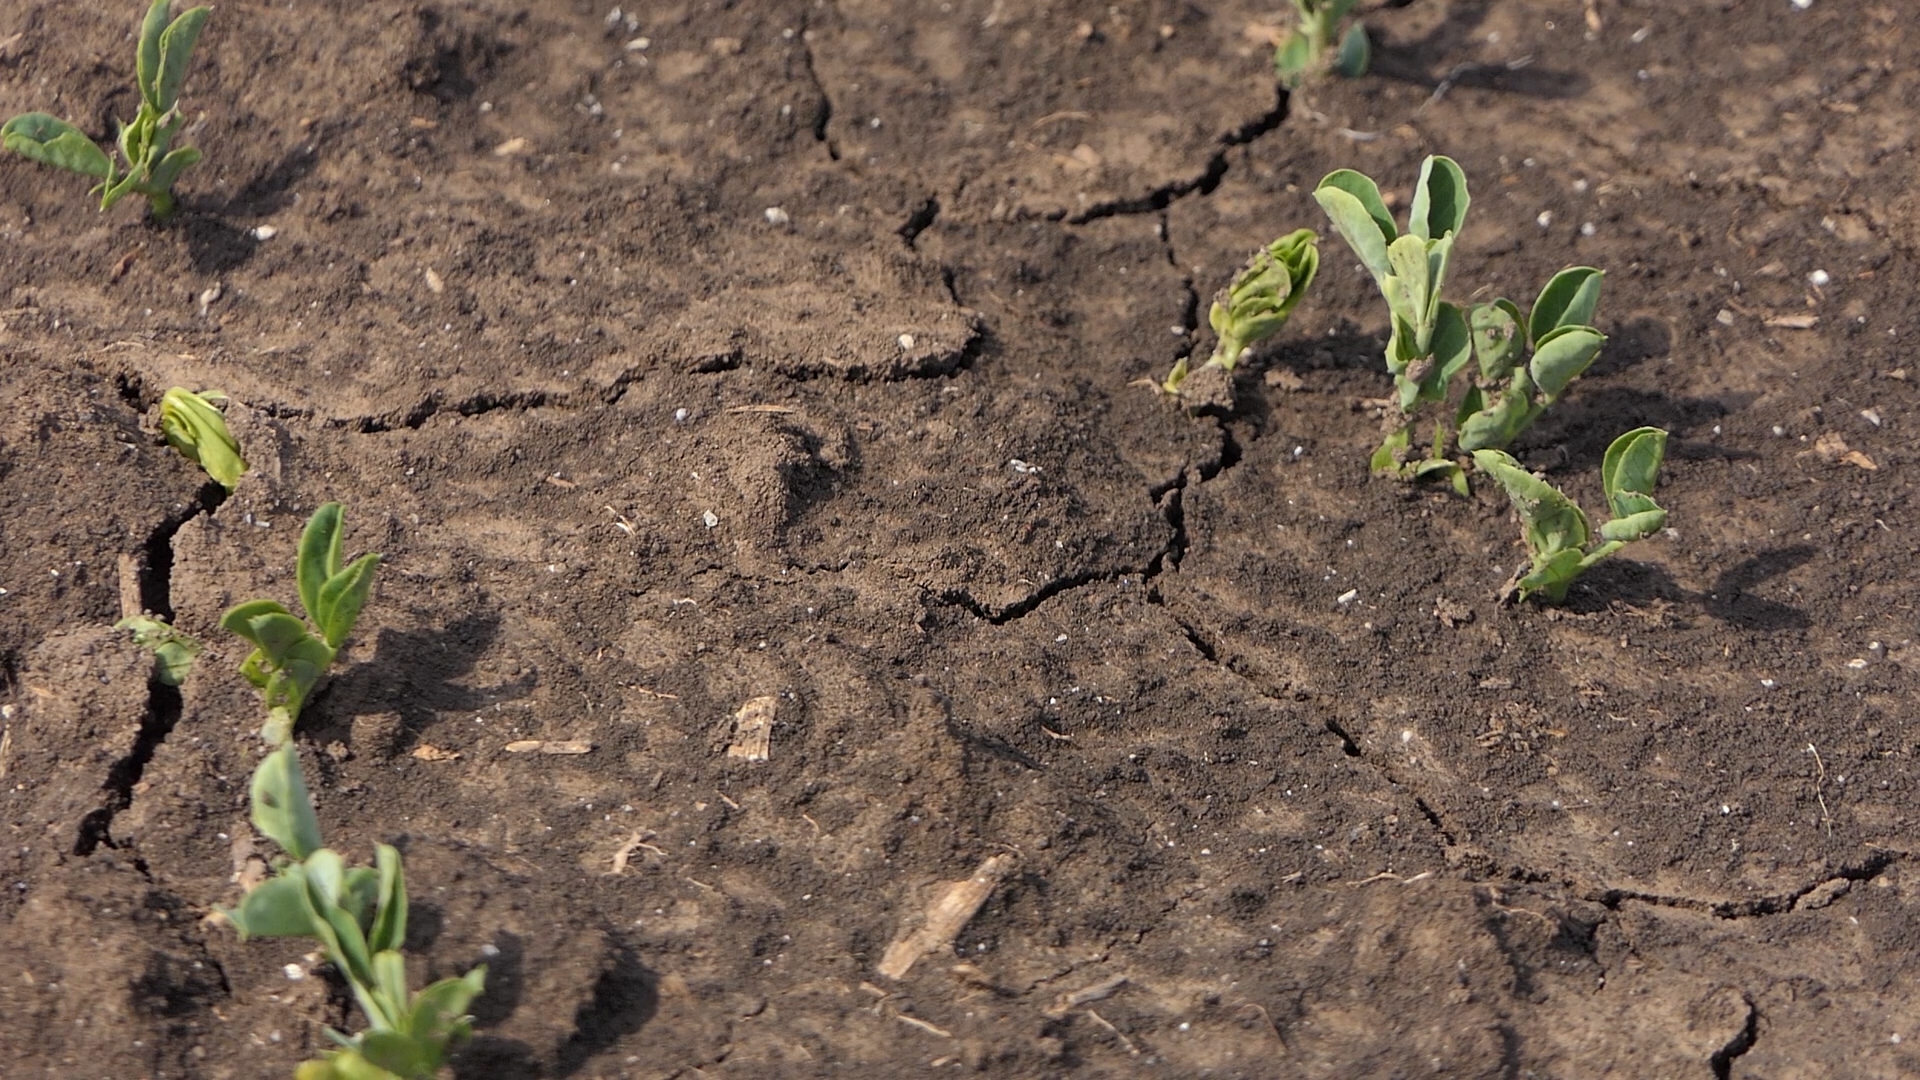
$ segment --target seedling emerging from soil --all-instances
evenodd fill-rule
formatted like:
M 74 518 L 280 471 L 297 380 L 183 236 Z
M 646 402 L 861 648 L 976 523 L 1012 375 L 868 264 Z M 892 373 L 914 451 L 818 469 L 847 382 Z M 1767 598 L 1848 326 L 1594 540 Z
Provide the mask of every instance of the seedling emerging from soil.
M 275 600 L 255 600 L 232 607 L 222 616 L 221 626 L 256 645 L 240 669 L 243 675 L 263 692 L 269 715 L 261 736 L 272 746 L 287 742 L 307 696 L 329 668 L 364 606 L 381 556 L 369 553 L 342 567 L 342 508 L 340 503 L 326 503 L 313 513 L 300 542 L 296 572 L 298 589 L 312 626 L 302 622 Z
M 154 220 L 165 222 L 176 209 L 172 186 L 182 172 L 202 159 L 201 151 L 190 147 L 170 147 L 185 120 L 176 105 L 197 39 L 211 10 L 196 6 L 169 22 L 170 0 L 153 0 L 142 25 L 136 56 L 136 80 L 141 97 L 139 110 L 132 124 L 121 123 L 117 142 L 120 162 L 73 125 L 44 113 L 25 113 L 0 125 L 0 145 L 33 160 L 97 178 L 103 212 L 129 193 L 147 197 Z
M 1602 525 L 1595 540 L 1584 512 L 1565 494 L 1530 473 L 1502 450 L 1483 449 L 1474 452 L 1475 465 L 1501 483 L 1521 516 L 1531 565 L 1503 590 L 1503 598 L 1516 593 L 1521 600 L 1537 595 L 1554 604 L 1564 600 L 1569 585 L 1580 573 L 1631 542 L 1649 537 L 1665 526 L 1666 513 L 1651 497 L 1664 454 L 1668 432 L 1645 426 L 1622 435 L 1610 445 L 1603 459 L 1602 480 L 1612 519 Z
M 1356 78 L 1366 73 L 1371 57 L 1369 40 L 1363 23 L 1355 22 L 1340 39 L 1335 52 L 1335 35 L 1342 21 L 1358 0 L 1293 0 L 1300 24 L 1278 45 L 1274 60 L 1277 75 L 1288 89 L 1298 88 L 1317 68 L 1330 68 L 1345 77 Z
M 1505 298 L 1464 311 L 1440 298 L 1455 243 L 1471 202 L 1463 172 L 1452 159 L 1435 156 L 1424 161 L 1403 236 L 1372 179 L 1350 169 L 1328 174 L 1314 195 L 1375 281 L 1388 305 L 1392 326 L 1385 362 L 1395 381 L 1397 406 L 1410 420 L 1390 434 L 1370 460 L 1374 470 L 1409 479 L 1444 476 L 1464 495 L 1467 475 L 1448 449 L 1450 440 L 1467 452 L 1507 446 L 1597 358 L 1605 337 L 1590 325 L 1599 300 L 1602 272 L 1585 266 L 1565 269 L 1546 284 L 1527 319 Z M 1479 381 L 1466 390 L 1450 420 L 1438 420 L 1426 459 L 1408 461 L 1413 438 L 1410 415 L 1422 404 L 1447 401 L 1452 383 L 1477 357 Z
M 408 907 L 401 856 L 393 846 L 377 844 L 374 867 L 346 867 L 341 855 L 322 846 L 318 822 L 303 779 L 295 746 L 289 742 L 268 755 L 252 777 L 252 824 L 281 847 L 289 857 L 276 876 L 248 892 L 236 909 L 219 909 L 245 939 L 252 937 L 306 937 L 319 943 L 327 959 L 343 974 L 368 1022 L 367 1030 L 350 1037 L 328 1029 L 325 1033 L 342 1048 L 299 1067 L 295 1080 L 433 1080 L 452 1046 L 471 1034 L 470 1003 L 483 991 L 486 969 L 480 965 L 462 977 L 441 980 L 410 996 L 401 948 L 406 934 Z
M 248 467 L 215 402 L 226 402 L 226 396 L 217 391 L 191 392 L 175 386 L 164 393 L 161 403 L 161 428 L 166 441 L 184 456 L 196 462 L 230 493 Z
M 1246 350 L 1280 332 L 1313 279 L 1319 264 L 1316 232 L 1302 228 L 1276 240 L 1258 251 L 1228 286 L 1215 295 L 1208 318 L 1216 337 L 1216 345 L 1205 367 L 1218 367 L 1230 374 Z M 1168 393 L 1177 394 L 1190 372 L 1188 358 L 1181 357 L 1161 387 Z
M 183 683 L 196 657 L 203 647 L 200 641 L 175 629 L 162 619 L 147 614 L 126 617 L 115 624 L 115 629 L 132 630 L 135 643 L 152 651 L 155 656 L 154 678 L 163 685 L 177 687 Z

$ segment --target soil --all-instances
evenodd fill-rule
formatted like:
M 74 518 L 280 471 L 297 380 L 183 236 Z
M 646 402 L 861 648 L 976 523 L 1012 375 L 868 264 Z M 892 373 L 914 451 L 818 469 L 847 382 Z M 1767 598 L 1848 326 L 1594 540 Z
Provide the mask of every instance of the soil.
M 350 550 L 384 552 L 376 596 L 298 734 L 328 840 L 357 861 L 385 841 L 406 853 L 416 981 L 489 965 L 457 1077 L 890 1077 L 939 1071 L 1013 1077 L 1891 1077 L 1920 1075 L 1920 729 L 1914 725 L 1914 511 L 1920 96 L 1912 21 L 1893 0 L 1415 0 L 1362 6 L 1377 49 L 1371 76 L 1276 92 L 1267 59 L 1285 5 L 1268 0 L 660 2 L 220 4 L 186 86 L 190 136 L 208 159 L 185 176 L 175 225 L 95 209 L 80 178 L 0 158 L 0 884 L 0 1072 L 9 1077 L 280 1077 L 358 1020 L 340 980 L 298 941 L 245 942 L 210 915 L 256 847 L 245 820 L 260 708 L 217 617 L 237 600 L 293 596 L 292 547 L 315 505 L 345 502 Z M 1376 175 L 1402 206 L 1425 154 L 1457 157 L 1476 196 L 1449 292 L 1521 299 L 1570 262 L 1607 269 L 1604 355 L 1515 452 L 1592 507 L 1607 440 L 1642 423 L 1673 433 L 1660 495 L 1673 528 L 1592 570 L 1559 610 L 1495 600 L 1522 553 L 1507 502 L 1372 479 L 1385 310 L 1308 193 L 1334 167 Z M 0 10 L 0 113 L 50 110 L 103 137 L 131 113 L 132 6 L 29 0 Z M 1322 274 L 1286 332 L 1239 369 L 1225 410 L 1197 416 L 1140 384 L 1211 344 L 1204 304 L 1257 244 L 1306 224 L 1328 233 Z M 157 438 L 157 398 L 171 385 L 221 389 L 252 469 L 229 497 Z M 1005 874 L 955 939 L 892 980 L 876 967 L 949 886 L 997 856 Z M 207 643 L 184 687 L 151 686 L 150 659 L 111 623 L 144 606 Z M 773 698 L 768 760 L 729 756 L 736 713 Z M 528 740 L 588 743 L 587 753 L 509 752 Z

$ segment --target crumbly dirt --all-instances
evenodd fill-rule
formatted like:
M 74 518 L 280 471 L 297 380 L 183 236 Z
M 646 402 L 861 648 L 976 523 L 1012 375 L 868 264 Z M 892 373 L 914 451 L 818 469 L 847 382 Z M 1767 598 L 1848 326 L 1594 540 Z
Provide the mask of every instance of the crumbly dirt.
M 206 151 L 172 228 L 90 205 L 83 180 L 0 157 L 0 1015 L 5 1077 L 281 1077 L 356 1019 L 341 982 L 296 942 L 241 942 L 208 916 L 266 851 L 245 825 L 259 707 L 216 620 L 236 600 L 292 596 L 291 550 L 317 503 L 345 502 L 351 549 L 385 553 L 378 589 L 340 666 L 301 719 L 300 743 L 329 841 L 359 860 L 387 841 L 407 855 L 416 980 L 490 966 L 458 1077 L 887 1077 L 945 1071 L 1012 1077 L 1892 1077 L 1920 1075 L 1920 788 L 1913 652 L 1919 228 L 1920 39 L 1894 0 L 1408 0 L 1363 5 L 1378 53 L 1372 76 L 1277 93 L 1265 58 L 1283 3 L 805 0 L 603 3 L 222 3 L 187 84 L 191 139 Z M 1337 239 L 1288 331 L 1239 370 L 1224 414 L 1191 415 L 1142 384 L 1209 342 L 1204 302 L 1259 242 L 1322 220 L 1309 191 L 1333 167 L 1364 169 L 1403 203 L 1425 153 L 1460 159 L 1476 197 L 1451 294 L 1521 298 L 1569 262 L 1606 268 L 1605 354 L 1516 452 L 1591 506 L 1607 440 L 1642 423 L 1673 432 L 1660 498 L 1674 528 L 1592 571 L 1558 611 L 1494 600 L 1522 553 L 1500 494 L 1461 498 L 1366 475 L 1380 431 L 1382 304 Z M 103 136 L 130 114 L 131 6 L 30 0 L 0 10 L 0 113 L 51 110 Z M 253 469 L 227 497 L 156 437 L 157 398 L 170 385 L 222 389 Z M 1014 863 L 954 942 L 891 981 L 875 965 L 946 889 L 998 854 Z M 208 647 L 179 691 L 150 687 L 147 658 L 110 624 L 139 606 L 169 615 Z M 728 755 L 737 712 L 775 698 L 768 761 Z M 507 751 L 524 740 L 588 742 L 584 755 Z

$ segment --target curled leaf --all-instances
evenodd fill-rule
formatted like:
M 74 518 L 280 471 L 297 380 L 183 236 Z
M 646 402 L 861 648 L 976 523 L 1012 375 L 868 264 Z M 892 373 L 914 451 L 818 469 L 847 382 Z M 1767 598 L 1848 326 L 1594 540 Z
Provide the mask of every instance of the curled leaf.
M 19 114 L 0 126 L 0 145 L 31 160 L 104 180 L 109 177 L 113 167 L 107 153 L 75 126 L 44 113 Z

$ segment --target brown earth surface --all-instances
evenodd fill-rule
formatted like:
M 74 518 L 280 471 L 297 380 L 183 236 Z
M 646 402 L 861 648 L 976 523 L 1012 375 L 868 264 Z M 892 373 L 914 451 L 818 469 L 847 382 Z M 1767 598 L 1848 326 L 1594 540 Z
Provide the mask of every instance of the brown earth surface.
M 1893 0 L 1415 0 L 1362 6 L 1377 47 L 1372 76 L 1277 93 L 1267 63 L 1279 1 L 787 0 L 641 3 L 221 3 L 186 86 L 191 138 L 209 156 L 183 179 L 179 222 L 156 229 L 131 205 L 100 215 L 79 178 L 0 157 L 0 1076 L 279 1078 L 358 1020 L 342 983 L 297 941 L 242 942 L 208 913 L 235 900 L 260 708 L 218 615 L 252 596 L 292 599 L 292 546 L 316 504 L 345 502 L 350 549 L 385 553 L 376 596 L 298 734 L 328 840 L 359 861 L 382 841 L 406 852 L 416 981 L 490 966 L 458 1077 L 1645 1077 L 1895 1077 L 1920 1075 L 1920 729 L 1914 724 L 1914 508 L 1920 95 L 1911 14 Z M 1402 202 L 1424 154 L 1456 156 L 1476 192 L 1450 293 L 1526 299 L 1563 264 L 1605 267 L 1607 351 L 1516 452 L 1592 506 L 1606 441 L 1641 423 L 1673 432 L 1660 498 L 1673 528 L 1593 570 L 1558 611 L 1495 601 L 1521 554 L 1509 505 L 1369 478 L 1386 322 L 1377 293 L 1336 238 L 1289 330 L 1240 369 L 1229 413 L 1193 416 L 1139 383 L 1210 343 L 1204 304 L 1256 244 L 1323 219 L 1308 193 L 1334 167 L 1366 170 Z M 132 5 L 25 0 L 0 10 L 0 114 L 45 109 L 103 136 L 131 112 Z M 253 468 L 229 498 L 156 436 L 157 398 L 170 385 L 221 389 Z M 1012 867 L 955 940 L 892 980 L 875 967 L 948 885 L 997 855 Z M 150 659 L 111 623 L 145 605 L 208 645 L 182 689 L 149 686 Z M 776 699 L 769 761 L 728 757 L 734 714 L 755 697 Z M 508 753 L 519 740 L 585 740 L 588 754 Z

